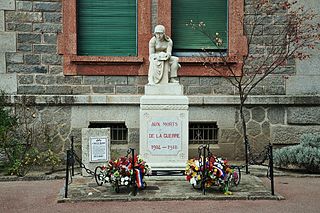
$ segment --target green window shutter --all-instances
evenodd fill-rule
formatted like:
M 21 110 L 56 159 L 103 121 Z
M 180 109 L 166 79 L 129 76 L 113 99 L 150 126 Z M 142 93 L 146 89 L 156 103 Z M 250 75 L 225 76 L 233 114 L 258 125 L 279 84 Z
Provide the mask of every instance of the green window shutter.
M 227 33 L 228 25 L 228 0 L 172 0 L 172 37 L 174 44 L 174 51 L 178 52 L 181 51 L 198 51 L 204 48 L 207 49 L 217 49 L 217 47 L 205 36 L 198 31 L 194 30 L 189 26 L 185 26 L 191 20 L 195 23 L 204 22 L 206 26 L 206 29 L 210 34 L 215 35 L 215 33 L 219 33 L 223 41 L 223 45 L 218 49 L 227 49 L 228 43 L 228 31 Z
M 77 0 L 77 33 L 78 55 L 101 56 L 137 56 L 137 35 L 136 10 L 137 12 L 136 4 L 136 0 Z

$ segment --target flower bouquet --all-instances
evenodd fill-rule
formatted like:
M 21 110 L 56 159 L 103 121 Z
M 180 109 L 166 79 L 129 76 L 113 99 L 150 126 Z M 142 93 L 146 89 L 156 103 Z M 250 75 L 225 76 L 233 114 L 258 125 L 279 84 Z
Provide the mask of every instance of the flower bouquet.
M 101 167 L 97 167 L 95 171 L 95 178 L 98 185 L 102 185 L 103 182 L 107 183 L 111 183 L 114 187 L 116 192 L 119 192 L 119 186 L 128 186 L 132 184 L 134 179 L 136 184 L 137 188 L 144 189 L 146 185 L 143 179 L 145 175 L 151 172 L 150 166 L 139 156 L 135 155 L 134 160 L 134 170 L 132 164 L 132 157 L 121 157 L 116 160 L 110 160 L 107 165 Z M 134 171 L 134 175 L 133 172 Z
M 232 168 L 228 163 L 228 161 L 221 158 L 218 158 L 214 156 L 211 156 L 205 159 L 205 166 L 203 157 L 190 159 L 187 163 L 185 174 L 186 174 L 186 180 L 195 188 L 202 189 L 203 186 L 207 188 L 213 186 L 217 186 L 222 189 L 225 194 L 232 194 L 229 190 L 229 186 L 233 184 L 234 185 L 238 185 L 240 180 L 239 172 L 235 168 L 239 167 Z M 204 177 L 204 185 L 201 185 Z

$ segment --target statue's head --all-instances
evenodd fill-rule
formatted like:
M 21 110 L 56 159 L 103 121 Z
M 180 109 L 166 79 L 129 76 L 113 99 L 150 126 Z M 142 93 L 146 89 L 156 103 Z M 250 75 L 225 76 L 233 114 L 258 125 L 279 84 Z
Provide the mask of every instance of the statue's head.
M 158 33 L 162 33 L 165 34 L 165 27 L 162 25 L 157 25 L 154 30 L 154 34 Z
M 170 39 L 165 33 L 165 27 L 162 25 L 157 25 L 154 30 L 154 35 L 157 39 L 161 41 L 166 40 L 164 41 L 169 41 Z

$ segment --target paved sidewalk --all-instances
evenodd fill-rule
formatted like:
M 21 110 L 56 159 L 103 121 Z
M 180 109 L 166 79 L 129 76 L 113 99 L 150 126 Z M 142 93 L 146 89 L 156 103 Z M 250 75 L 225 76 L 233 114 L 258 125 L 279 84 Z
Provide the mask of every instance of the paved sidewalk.
M 73 178 L 73 182 L 69 185 L 68 196 L 67 200 L 64 197 L 64 186 L 60 188 L 60 193 L 57 194 L 59 203 L 64 203 L 87 201 L 149 201 L 182 200 L 278 200 L 285 199 L 284 194 L 278 194 L 278 185 L 275 186 L 275 195 L 271 196 L 270 181 L 265 178 L 264 185 L 259 177 L 266 177 L 267 171 L 267 166 L 250 166 L 250 175 L 246 175 L 243 168 L 241 175 L 241 181 L 239 186 L 229 189 L 234 193 L 231 195 L 225 195 L 215 187 L 208 189 L 206 195 L 203 195 L 202 191 L 193 189 L 191 185 L 185 180 L 185 177 L 173 176 L 166 176 L 159 177 L 155 176 L 145 177 L 148 187 L 144 190 L 139 190 L 135 197 L 131 192 L 131 188 L 124 187 L 120 188 L 120 193 L 116 193 L 112 187 L 108 184 L 104 184 L 103 186 L 97 186 L 93 177 L 83 177 L 78 174 Z M 50 175 L 39 172 L 31 173 L 27 176 L 22 178 L 11 176 L 0 176 L 0 181 L 42 180 L 65 179 L 65 171 L 61 171 Z M 319 174 L 307 174 L 292 172 L 284 170 L 280 170 L 274 169 L 275 178 L 285 176 L 301 178 L 308 178 L 319 177 Z
M 170 212 L 177 213 L 211 212 L 246 213 L 272 213 L 276 212 L 287 213 L 299 213 L 303 212 L 314 213 L 319 213 L 320 205 L 319 199 L 320 195 L 320 176 L 309 177 L 303 176 L 297 178 L 292 176 L 277 176 L 275 179 L 275 188 L 276 192 L 284 196 L 286 200 L 190 200 L 151 201 L 140 201 L 128 202 L 118 201 L 96 202 L 73 202 L 57 203 L 57 196 L 64 184 L 64 180 L 18 181 L 8 181 L 0 183 L 0 212 L 7 213 L 68 213 L 72 212 L 83 213 L 100 213 L 110 212 L 125 213 L 129 212 L 142 213 L 166 213 Z M 268 188 L 270 182 L 265 178 L 260 178 Z
M 285 198 L 279 194 L 271 195 L 270 187 L 265 187 L 261 180 L 255 176 L 242 174 L 241 181 L 237 187 L 233 187 L 229 190 L 234 194 L 230 195 L 226 195 L 217 188 L 213 187 L 206 190 L 206 194 L 204 196 L 202 191 L 193 188 L 185 179 L 185 177 L 179 176 L 156 176 L 144 177 L 147 184 L 146 190 L 139 190 L 136 196 L 133 195 L 132 188 L 126 187 L 120 187 L 120 192 L 117 194 L 110 184 L 105 184 L 99 187 L 95 182 L 94 178 L 90 177 L 74 176 L 72 184 L 69 185 L 68 198 L 64 198 L 64 188 L 61 189 L 58 202 L 69 202 L 92 201 L 134 201 L 138 200 L 149 201 L 178 200 L 262 200 L 260 199 L 269 200 L 280 200 Z

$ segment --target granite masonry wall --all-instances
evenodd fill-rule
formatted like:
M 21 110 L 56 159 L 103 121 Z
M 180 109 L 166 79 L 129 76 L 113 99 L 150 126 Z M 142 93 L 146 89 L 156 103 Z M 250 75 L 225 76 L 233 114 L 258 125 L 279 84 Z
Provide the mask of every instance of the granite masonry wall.
M 63 76 L 62 56 L 58 55 L 57 35 L 62 31 L 62 14 L 61 10 L 62 6 L 61 0 L 21 1 L 7 0 L 1 0 L 3 6 L 2 10 L 3 20 L 3 27 L 2 40 L 3 44 L 11 44 L 5 48 L 1 48 L 2 68 L 0 72 L 4 76 L 14 78 L 11 82 L 16 82 L 16 89 L 6 89 L 9 91 L 20 94 L 55 94 L 59 95 L 78 94 L 144 94 L 144 86 L 147 82 L 147 76 Z M 185 87 L 185 94 L 190 95 L 234 95 L 238 92 L 229 84 L 227 80 L 221 77 L 180 77 L 180 81 Z M 285 79 L 289 76 L 295 74 L 294 63 L 280 69 L 275 74 L 270 76 L 254 90 L 252 94 L 267 95 L 282 95 L 286 93 Z M 260 54 L 265 54 L 267 44 L 277 32 L 266 29 L 261 24 L 261 29 L 254 39 L 258 41 L 264 40 L 266 45 L 262 46 L 254 42 L 250 47 L 250 51 Z M 152 3 L 152 25 L 155 25 L 157 20 L 157 1 L 153 0 Z M 251 11 L 251 1 L 247 1 L 246 11 L 248 19 L 252 16 Z M 275 21 L 276 17 L 270 17 L 270 21 Z
M 69 137 L 74 135 L 77 149 L 81 151 L 81 129 L 88 127 L 90 121 L 105 122 L 124 122 L 128 128 L 128 144 L 113 144 L 111 148 L 116 152 L 121 152 L 132 146 L 137 148 L 139 143 L 139 97 L 144 94 L 144 86 L 147 82 L 147 76 L 63 76 L 63 58 L 58 53 L 57 35 L 63 31 L 62 20 L 62 0 L 0 0 L 0 89 L 5 91 L 11 98 L 11 102 L 22 96 L 29 98 L 38 109 L 37 113 L 43 122 L 48 122 L 54 125 L 58 132 L 53 138 L 57 142 L 58 152 L 63 152 L 69 146 Z M 319 54 L 315 54 L 307 62 L 292 61 L 269 76 L 254 90 L 245 110 L 252 149 L 259 151 L 269 142 L 280 145 L 298 143 L 299 136 L 306 132 L 320 132 L 320 91 Z M 219 127 L 219 143 L 212 147 L 216 153 L 231 158 L 238 159 L 242 157 L 243 147 L 239 122 L 237 91 L 222 77 L 179 76 L 180 81 L 184 86 L 184 92 L 190 99 L 190 121 L 216 121 Z M 257 54 L 266 54 L 268 44 L 281 28 L 281 14 L 268 17 L 269 22 L 276 23 L 271 29 L 267 22 L 260 25 L 260 30 L 255 36 L 249 50 Z M 152 0 L 152 27 L 157 24 L 157 10 L 158 0 Z M 252 18 L 252 0 L 245 0 L 246 22 Z M 319 11 L 317 0 L 308 0 L 309 6 Z M 190 155 L 195 154 L 197 146 L 190 144 Z

